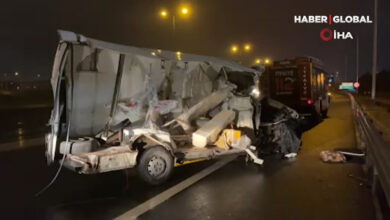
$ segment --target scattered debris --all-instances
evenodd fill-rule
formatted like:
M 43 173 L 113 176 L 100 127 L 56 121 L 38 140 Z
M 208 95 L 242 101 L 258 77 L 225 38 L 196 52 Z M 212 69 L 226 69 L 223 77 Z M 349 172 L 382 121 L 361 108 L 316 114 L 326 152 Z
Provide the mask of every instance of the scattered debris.
M 293 110 L 283 104 L 271 99 L 263 99 L 261 102 L 261 130 L 260 128 L 261 151 L 265 154 L 280 153 L 284 155 L 287 155 L 291 153 L 298 153 L 299 149 L 301 145 L 301 132 L 299 127 L 300 125 L 301 119 L 297 113 Z M 295 155 L 292 154 L 288 156 Z
M 284 157 L 287 158 L 295 158 L 297 155 L 297 153 L 287 153 L 289 154 L 285 154 Z
M 240 138 L 241 138 L 242 135 L 240 130 L 230 129 L 224 129 L 223 131 L 215 143 L 216 146 L 223 149 L 228 150 L 230 145 L 232 144 L 232 142 Z
M 348 177 L 352 178 L 359 181 L 359 186 L 364 186 L 364 185 L 368 187 L 371 187 L 371 185 L 368 179 L 356 176 L 352 174 L 349 174 Z
M 366 156 L 365 155 L 364 153 L 357 153 L 342 151 L 322 151 L 320 154 L 320 158 L 324 161 L 322 162 L 337 163 L 342 163 L 347 161 L 347 157 L 349 156 L 361 158 Z
M 340 153 L 344 155 L 350 156 L 361 157 L 365 157 L 365 154 L 363 153 L 357 153 L 342 151 L 337 151 Z
M 238 139 L 239 140 L 234 140 L 231 145 L 234 148 L 244 149 L 247 154 L 253 161 L 255 163 L 259 165 L 261 165 L 265 162 L 264 161 L 256 156 L 252 151 L 252 150 L 254 147 L 255 146 L 251 146 L 251 141 L 248 137 L 248 136 L 245 135 Z
M 341 153 L 336 151 L 337 152 L 325 151 L 321 151 L 320 156 L 323 162 L 332 163 L 342 163 L 346 162 L 346 160 L 345 156 Z

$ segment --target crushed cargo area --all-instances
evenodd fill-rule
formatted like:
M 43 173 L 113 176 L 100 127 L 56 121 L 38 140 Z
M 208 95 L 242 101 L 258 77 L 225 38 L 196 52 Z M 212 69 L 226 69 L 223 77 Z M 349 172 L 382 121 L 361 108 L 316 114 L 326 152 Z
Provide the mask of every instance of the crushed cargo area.
M 299 122 L 299 115 L 292 109 L 276 101 L 263 97 L 259 85 L 261 71 L 245 67 L 230 61 L 218 58 L 166 51 L 131 47 L 113 44 L 96 40 L 67 31 L 59 31 L 63 43 L 59 45 L 53 70 L 52 83 L 55 100 L 51 121 L 52 131 L 47 137 L 47 156 L 50 163 L 62 156 L 66 167 L 80 173 L 88 174 L 105 172 L 136 167 L 142 179 L 151 184 L 159 184 L 169 177 L 174 164 L 199 159 L 210 159 L 231 154 L 246 154 L 248 159 L 260 165 L 264 162 L 258 156 L 265 148 L 259 138 L 278 144 L 279 147 L 272 150 L 285 154 L 298 152 L 300 140 L 288 123 L 294 120 Z M 265 106 L 270 106 L 277 115 L 268 123 L 262 114 L 267 112 Z

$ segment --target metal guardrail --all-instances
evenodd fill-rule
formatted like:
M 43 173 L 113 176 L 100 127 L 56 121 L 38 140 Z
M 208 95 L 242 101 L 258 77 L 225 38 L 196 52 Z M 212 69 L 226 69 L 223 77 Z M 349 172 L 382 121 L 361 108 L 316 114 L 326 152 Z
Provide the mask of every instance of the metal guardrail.
M 377 181 L 379 180 L 379 182 L 387 199 L 387 203 L 390 208 L 390 147 L 385 143 L 381 134 L 379 130 L 373 124 L 371 119 L 368 118 L 364 112 L 361 107 L 356 101 L 353 95 L 349 94 L 352 109 L 355 122 L 356 128 L 360 136 L 360 140 L 365 147 L 366 153 L 366 164 L 368 168 L 372 171 L 372 176 L 373 192 L 376 192 L 376 188 L 378 187 Z

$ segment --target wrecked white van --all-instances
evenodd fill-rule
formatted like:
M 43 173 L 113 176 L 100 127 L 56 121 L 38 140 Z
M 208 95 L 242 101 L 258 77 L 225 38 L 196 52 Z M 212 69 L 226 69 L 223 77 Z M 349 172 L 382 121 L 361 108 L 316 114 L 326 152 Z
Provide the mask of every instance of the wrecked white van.
M 62 165 L 81 174 L 91 174 L 131 168 L 135 167 L 143 180 L 151 184 L 159 184 L 167 180 L 174 166 L 195 160 L 210 159 L 225 155 L 246 153 L 255 163 L 262 164 L 262 160 L 257 157 L 255 145 L 253 146 L 260 123 L 259 97 L 261 96 L 258 85 L 260 72 L 225 59 L 152 49 L 139 48 L 114 44 L 93 39 L 68 31 L 59 31 L 60 39 L 55 58 L 51 80 L 54 97 L 54 105 L 50 121 L 51 131 L 46 137 L 46 154 L 49 164 L 59 160 Z

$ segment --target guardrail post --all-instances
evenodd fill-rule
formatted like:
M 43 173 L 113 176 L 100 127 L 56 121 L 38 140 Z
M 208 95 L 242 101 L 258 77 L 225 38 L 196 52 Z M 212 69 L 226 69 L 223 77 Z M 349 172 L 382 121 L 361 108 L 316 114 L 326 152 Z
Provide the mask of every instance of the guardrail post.
M 376 194 L 383 191 L 387 200 L 387 204 L 390 208 L 390 150 L 379 131 L 375 126 L 370 118 L 366 117 L 366 116 L 361 107 L 356 101 L 354 97 L 350 94 L 349 94 L 356 129 L 359 134 L 361 141 L 364 142 L 366 154 L 366 165 L 370 178 L 372 181 L 372 193 Z

